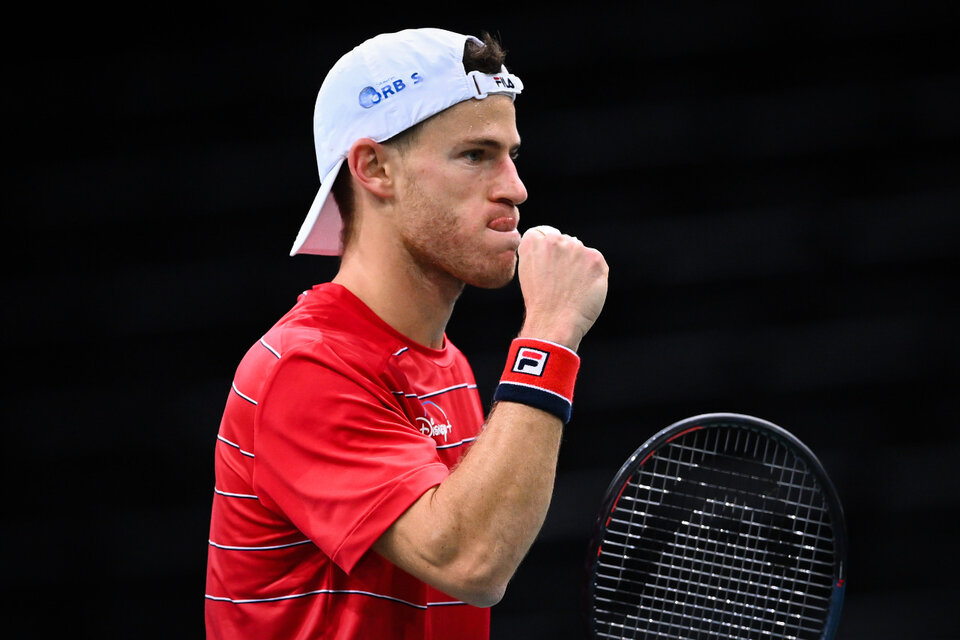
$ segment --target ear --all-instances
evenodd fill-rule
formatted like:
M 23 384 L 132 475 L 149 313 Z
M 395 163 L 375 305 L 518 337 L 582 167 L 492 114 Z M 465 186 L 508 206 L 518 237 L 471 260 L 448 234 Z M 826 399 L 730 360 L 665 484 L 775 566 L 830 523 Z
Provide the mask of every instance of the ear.
M 375 196 L 382 199 L 390 197 L 393 193 L 392 173 L 389 167 L 389 158 L 391 154 L 387 148 L 371 139 L 367 138 L 361 138 L 353 143 L 348 153 L 347 162 L 351 173 L 361 188 L 365 189 Z

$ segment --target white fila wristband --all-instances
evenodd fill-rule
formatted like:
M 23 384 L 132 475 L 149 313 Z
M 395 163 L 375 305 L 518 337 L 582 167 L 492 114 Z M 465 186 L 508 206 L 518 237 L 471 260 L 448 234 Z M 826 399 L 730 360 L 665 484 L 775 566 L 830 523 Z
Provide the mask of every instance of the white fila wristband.
M 515 338 L 512 343 L 504 370 L 494 396 L 494 401 L 511 401 L 535 407 L 556 415 L 565 424 L 569 422 L 572 412 L 573 393 L 580 362 L 579 356 L 567 347 L 547 341 L 523 338 Z

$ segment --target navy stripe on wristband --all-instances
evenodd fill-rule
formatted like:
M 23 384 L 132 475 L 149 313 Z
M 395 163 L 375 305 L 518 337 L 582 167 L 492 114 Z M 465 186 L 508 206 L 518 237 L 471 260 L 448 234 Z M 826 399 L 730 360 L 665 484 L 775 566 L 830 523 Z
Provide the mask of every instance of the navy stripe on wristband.
M 562 396 L 541 388 L 513 382 L 500 382 L 495 391 L 494 396 L 494 401 L 509 401 L 523 404 L 541 409 L 557 416 L 566 424 L 571 419 L 572 411 L 572 403 Z

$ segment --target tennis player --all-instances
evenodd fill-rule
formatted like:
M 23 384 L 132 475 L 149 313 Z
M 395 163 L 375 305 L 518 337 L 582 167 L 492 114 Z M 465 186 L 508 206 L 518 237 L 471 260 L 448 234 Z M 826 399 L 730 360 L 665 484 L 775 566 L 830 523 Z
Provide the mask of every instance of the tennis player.
M 318 94 L 313 127 L 321 185 L 290 254 L 341 255 L 336 277 L 301 294 L 292 309 L 252 345 L 238 366 L 217 437 L 206 589 L 207 638 L 359 638 L 476 639 L 489 637 L 489 607 L 498 602 L 543 523 L 551 495 L 563 425 L 570 419 L 580 342 L 599 315 L 606 296 L 608 268 L 601 254 L 551 227 L 536 227 L 520 235 L 518 207 L 528 196 L 514 163 L 520 143 L 513 104 L 524 85 L 505 68 L 503 48 L 488 35 L 481 39 L 436 29 L 418 29 L 378 35 L 345 54 L 330 70 Z M 505 347 L 506 363 L 486 421 L 471 368 L 444 330 L 464 285 L 491 288 L 505 286 L 518 273 L 526 311 L 518 337 Z

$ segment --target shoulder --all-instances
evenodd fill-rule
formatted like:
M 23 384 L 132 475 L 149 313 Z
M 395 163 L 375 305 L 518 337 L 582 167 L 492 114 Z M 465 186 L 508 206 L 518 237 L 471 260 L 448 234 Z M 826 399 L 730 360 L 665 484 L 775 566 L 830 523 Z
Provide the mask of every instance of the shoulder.
M 402 346 L 396 338 L 384 329 L 383 323 L 351 293 L 341 286 L 329 282 L 306 291 L 298 297 L 297 304 L 262 338 L 276 348 L 277 358 L 282 361 L 289 358 L 309 358 L 336 363 L 351 363 L 358 365 L 379 367 L 391 354 Z

